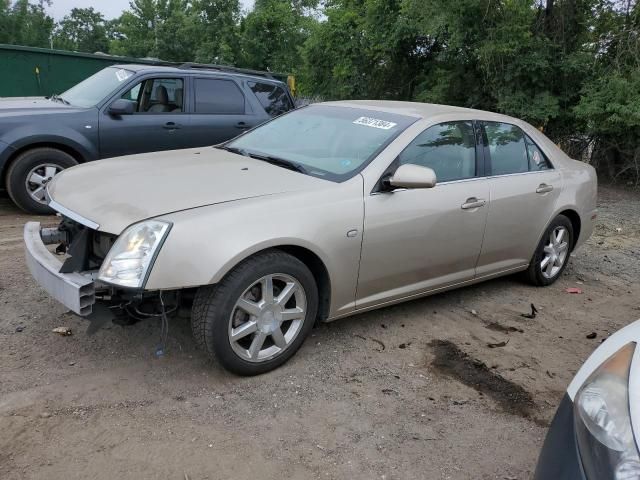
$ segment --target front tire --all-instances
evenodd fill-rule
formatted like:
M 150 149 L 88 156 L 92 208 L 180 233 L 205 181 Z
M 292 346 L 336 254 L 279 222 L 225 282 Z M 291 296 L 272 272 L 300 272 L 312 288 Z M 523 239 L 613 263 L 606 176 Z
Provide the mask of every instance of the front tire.
M 46 147 L 32 149 L 21 153 L 11 164 L 7 172 L 6 186 L 9 196 L 18 207 L 29 213 L 43 215 L 55 213 L 47 204 L 45 193 L 46 186 L 57 173 L 78 163 L 72 156 L 58 149 Z
M 226 369 L 240 375 L 255 375 L 267 372 L 280 366 L 295 354 L 312 328 L 315 321 L 318 305 L 318 291 L 314 277 L 306 265 L 293 256 L 277 250 L 273 250 L 259 254 L 244 261 L 237 266 L 215 285 L 201 287 L 197 292 L 192 311 L 192 331 L 197 345 L 210 355 L 215 356 Z
M 565 215 L 558 215 L 551 223 L 548 227 L 538 245 L 529 265 L 526 275 L 528 282 L 536 286 L 548 286 L 555 282 L 560 276 L 566 267 L 570 257 L 571 249 L 574 243 L 574 235 L 572 223 Z

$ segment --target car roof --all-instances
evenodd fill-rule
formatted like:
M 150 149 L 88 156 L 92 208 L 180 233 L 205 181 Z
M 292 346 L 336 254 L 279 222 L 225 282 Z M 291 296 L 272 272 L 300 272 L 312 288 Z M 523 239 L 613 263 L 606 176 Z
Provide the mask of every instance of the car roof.
M 421 118 L 430 118 L 442 115 L 461 113 L 475 115 L 480 119 L 502 121 L 507 121 L 513 123 L 519 123 L 521 120 L 497 113 L 455 106 L 436 104 L 414 102 L 398 101 L 372 100 L 350 100 L 344 101 L 326 102 L 322 104 L 328 105 L 366 109 Z
M 246 73 L 203 68 L 184 68 L 162 65 L 128 64 L 118 64 L 110 66 L 139 72 L 150 71 L 154 73 L 161 73 L 174 74 L 178 73 L 185 74 L 210 75 L 233 77 L 241 77 L 257 81 L 284 85 L 284 83 L 276 78 L 270 78 L 266 76 L 252 75 Z

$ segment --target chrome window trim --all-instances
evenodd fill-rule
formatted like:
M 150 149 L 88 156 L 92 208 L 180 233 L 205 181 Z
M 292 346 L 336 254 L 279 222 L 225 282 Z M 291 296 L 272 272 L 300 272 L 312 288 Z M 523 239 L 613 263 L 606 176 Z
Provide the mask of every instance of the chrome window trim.
M 100 225 L 72 211 L 56 202 L 55 200 L 51 199 L 48 205 L 53 209 L 64 216 L 69 218 L 93 230 L 99 230 Z
M 492 175 L 487 176 L 486 178 L 492 179 L 493 178 L 501 178 L 506 177 L 517 176 L 533 174 L 537 174 L 553 172 L 555 170 L 554 168 L 550 168 L 550 169 L 543 170 L 539 170 L 523 172 L 519 172 L 506 174 Z

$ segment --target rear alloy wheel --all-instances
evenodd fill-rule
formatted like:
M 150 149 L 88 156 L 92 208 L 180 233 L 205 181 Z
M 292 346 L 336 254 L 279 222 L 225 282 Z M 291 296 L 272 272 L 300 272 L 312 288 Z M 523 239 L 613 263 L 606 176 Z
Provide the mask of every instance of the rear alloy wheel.
M 299 348 L 313 326 L 318 306 L 318 294 L 315 279 L 304 263 L 292 256 L 280 251 L 274 250 L 251 257 L 237 266 L 216 285 L 201 287 L 195 298 L 192 315 L 192 329 L 196 342 L 201 348 L 217 358 L 224 367 L 235 373 L 243 375 L 253 375 L 270 371 L 288 360 Z
M 571 248 L 573 244 L 573 230 L 572 225 L 569 219 L 563 215 L 558 215 L 551 224 L 543 236 L 534 254 L 528 269 L 526 273 L 528 278 L 529 282 L 537 286 L 546 286 L 551 284 L 557 280 L 566 266 L 570 256 Z
M 6 184 L 9 195 L 16 205 L 29 213 L 42 214 L 50 214 L 55 212 L 47 206 L 46 187 L 59 172 L 77 164 L 76 160 L 69 154 L 54 148 L 43 147 L 29 150 L 19 155 L 11 164 L 8 170 Z

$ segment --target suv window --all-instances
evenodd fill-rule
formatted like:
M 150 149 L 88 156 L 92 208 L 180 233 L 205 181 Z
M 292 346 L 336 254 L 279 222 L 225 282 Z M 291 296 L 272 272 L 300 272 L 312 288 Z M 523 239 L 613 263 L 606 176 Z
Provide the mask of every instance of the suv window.
M 131 89 L 121 96 L 121 98 L 136 102 L 136 112 L 141 113 L 180 113 L 184 111 L 183 107 L 184 85 L 183 80 L 179 78 L 156 78 L 145 80 L 137 84 Z
M 245 114 L 245 101 L 244 96 L 236 83 L 230 80 L 196 78 L 195 81 L 195 109 L 196 113 L 212 114 Z
M 496 122 L 484 122 L 484 126 L 488 142 L 488 147 L 490 155 L 491 175 L 501 175 L 517 173 L 521 173 L 529 171 L 529 159 L 525 143 L 524 134 L 520 128 L 514 125 Z
M 438 182 L 443 182 L 471 178 L 476 175 L 475 137 L 473 124 L 470 120 L 444 123 L 432 126 L 417 136 L 401 154 L 398 158 L 400 164 L 414 164 L 431 168 L 435 171 Z
M 535 171 L 544 170 L 552 168 L 550 163 L 545 155 L 529 136 L 525 134 L 525 141 L 528 155 L 529 159 L 529 171 Z
M 285 90 L 281 87 L 273 84 L 258 82 L 248 82 L 251 89 L 256 96 L 262 106 L 269 115 L 273 117 L 280 115 L 292 109 L 293 106 L 291 101 Z

